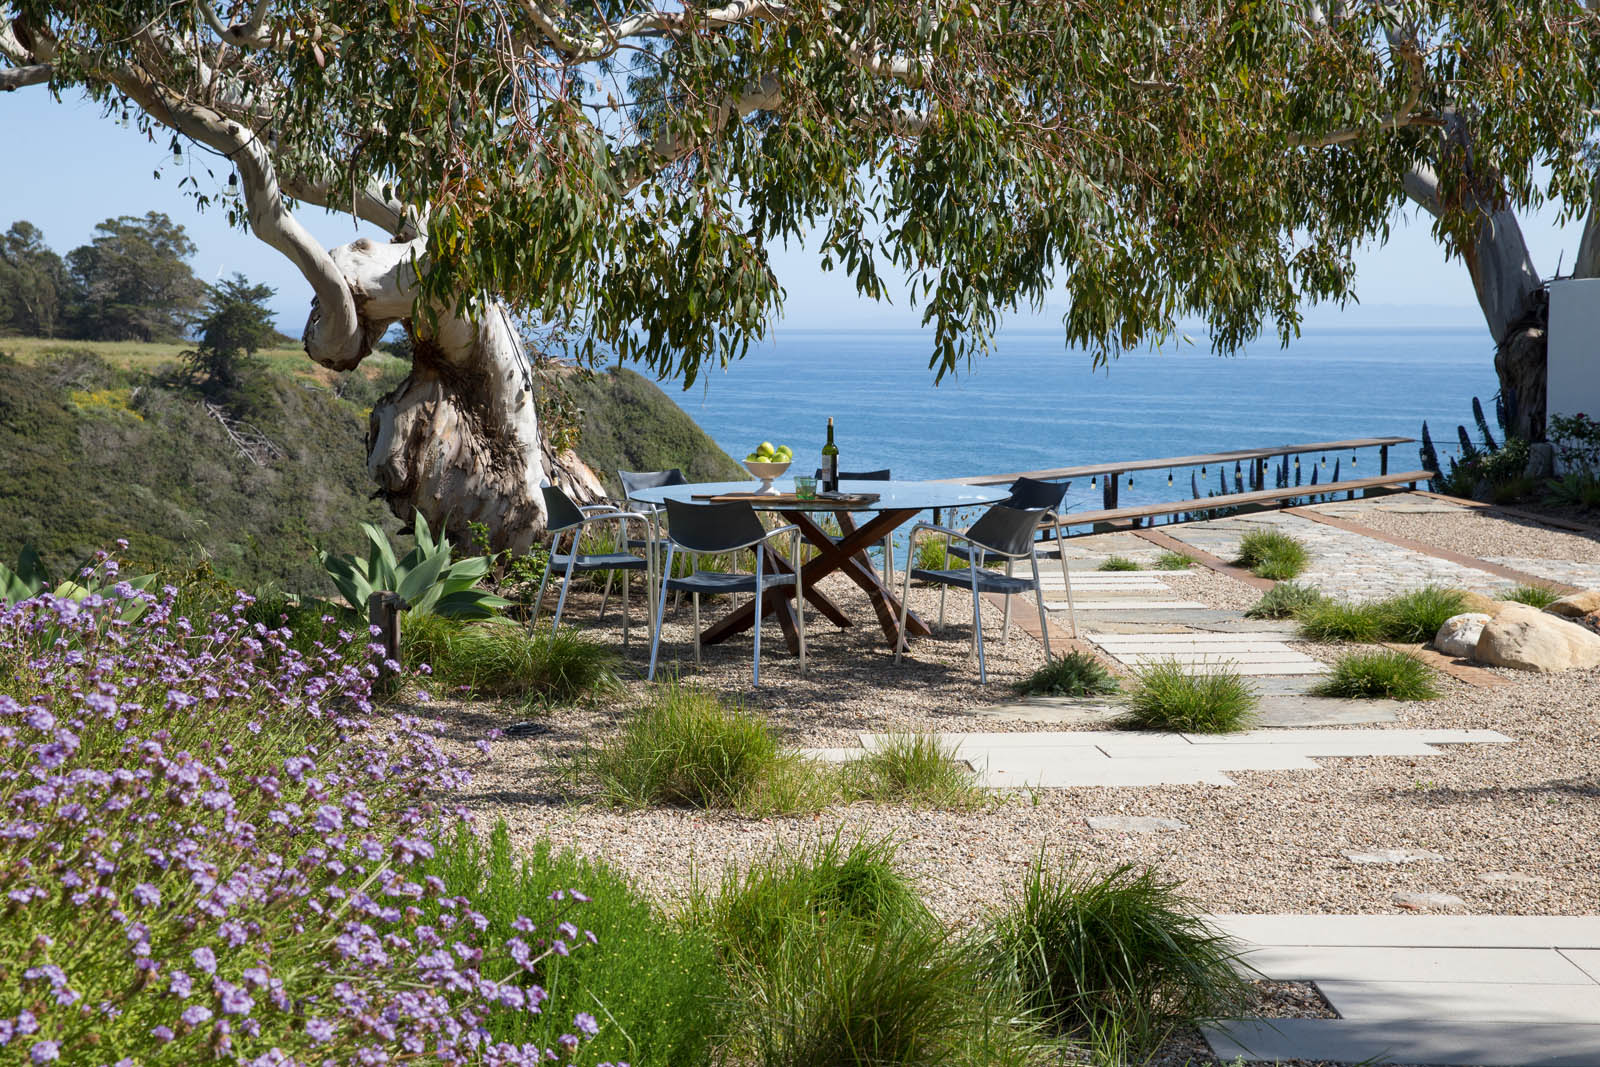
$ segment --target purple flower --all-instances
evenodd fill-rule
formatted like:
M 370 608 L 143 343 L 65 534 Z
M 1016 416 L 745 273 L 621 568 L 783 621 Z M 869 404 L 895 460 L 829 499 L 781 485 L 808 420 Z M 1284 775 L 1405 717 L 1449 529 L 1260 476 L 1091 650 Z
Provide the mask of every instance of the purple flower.
M 208 947 L 203 946 L 191 952 L 191 958 L 196 967 L 208 975 L 215 974 L 217 967 L 216 957 L 212 949 Z
M 52 1040 L 45 1040 L 34 1043 L 30 1050 L 30 1063 L 37 1065 L 59 1060 L 59 1042 Z
M 160 905 L 161 896 L 158 889 L 150 883 L 139 883 L 133 890 L 134 899 L 142 906 L 152 907 Z
M 596 1036 L 599 1028 L 596 1020 L 590 1013 L 579 1013 L 574 1016 L 573 1026 L 587 1036 Z
M 182 998 L 188 997 L 192 991 L 192 979 L 187 973 L 180 970 L 174 970 L 171 974 L 169 980 L 169 992 Z
M 343 826 L 343 816 L 339 809 L 331 805 L 324 804 L 317 808 L 314 823 L 315 830 L 325 833 L 332 833 L 341 830 Z
M 180 1016 L 181 1022 L 190 1027 L 195 1027 L 211 1019 L 213 1014 L 210 1009 L 200 1005 L 194 1005 L 186 1009 Z
M 168 1027 L 164 1025 L 159 1025 L 151 1029 L 150 1034 L 162 1043 L 168 1043 L 174 1039 L 174 1032 Z
M 335 1031 L 334 1025 L 331 1021 L 317 1017 L 307 1018 L 305 1025 L 305 1031 L 310 1040 L 318 1044 L 325 1043 L 333 1038 Z

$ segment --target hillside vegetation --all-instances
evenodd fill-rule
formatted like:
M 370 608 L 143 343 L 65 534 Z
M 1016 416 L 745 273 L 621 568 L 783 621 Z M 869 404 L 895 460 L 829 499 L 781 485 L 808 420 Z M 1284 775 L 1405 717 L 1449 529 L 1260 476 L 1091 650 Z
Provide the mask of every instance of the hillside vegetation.
M 220 576 L 251 589 L 265 584 L 297 592 L 332 592 L 313 554 L 318 546 L 348 551 L 362 543 L 358 523 L 373 520 L 397 536 L 399 524 L 375 499 L 365 468 L 367 417 L 372 401 L 405 376 L 406 362 L 376 355 L 353 376 L 329 376 L 297 352 L 275 351 L 251 361 L 253 406 L 241 433 L 268 441 L 248 457 L 199 398 L 170 375 L 183 345 L 0 338 L 0 560 L 13 560 L 25 543 L 35 545 L 55 573 L 120 537 L 129 538 L 131 560 L 184 567 L 206 560 Z M 617 465 L 636 470 L 681 465 L 692 479 L 738 476 L 739 468 L 656 386 L 629 370 L 568 378 L 574 399 L 582 409 L 579 454 L 613 484 Z

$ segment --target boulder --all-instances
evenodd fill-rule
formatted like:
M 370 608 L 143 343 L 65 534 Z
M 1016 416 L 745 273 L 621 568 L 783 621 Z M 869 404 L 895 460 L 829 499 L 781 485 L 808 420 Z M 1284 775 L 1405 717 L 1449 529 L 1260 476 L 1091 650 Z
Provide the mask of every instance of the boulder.
M 1442 654 L 1459 658 L 1470 659 L 1474 656 L 1480 636 L 1485 625 L 1491 621 L 1492 615 L 1479 612 L 1469 612 L 1451 617 L 1441 626 L 1434 640 L 1434 647 Z
M 1548 605 L 1545 610 L 1553 614 L 1569 618 L 1577 618 L 1600 611 L 1600 590 L 1589 590 L 1562 597 Z
M 1456 590 L 1462 595 L 1462 607 L 1463 613 L 1476 614 L 1484 614 L 1493 617 L 1498 614 L 1507 602 L 1492 599 L 1479 593 L 1468 590 Z
M 1556 454 L 1554 445 L 1547 442 L 1537 442 L 1529 446 L 1527 462 L 1523 474 L 1525 478 L 1539 480 L 1553 477 Z
M 1508 603 L 1482 629 L 1473 658 L 1489 665 L 1544 672 L 1600 666 L 1600 636 L 1570 621 L 1520 603 Z

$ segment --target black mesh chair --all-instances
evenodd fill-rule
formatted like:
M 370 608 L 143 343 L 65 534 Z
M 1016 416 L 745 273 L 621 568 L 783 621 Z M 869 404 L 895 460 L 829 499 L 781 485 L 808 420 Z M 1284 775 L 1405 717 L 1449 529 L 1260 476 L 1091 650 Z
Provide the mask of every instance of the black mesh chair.
M 686 592 L 692 596 L 695 660 L 697 667 L 701 661 L 700 632 L 700 594 L 754 593 L 753 686 L 758 687 L 764 590 L 774 587 L 794 586 L 797 607 L 800 668 L 803 677 L 806 670 L 806 644 L 802 588 L 799 572 L 801 565 L 799 527 L 791 523 L 768 531 L 749 504 L 742 502 L 699 504 L 668 500 L 666 506 L 668 520 L 667 553 L 656 611 L 648 679 L 654 680 L 666 595 L 669 591 Z M 679 550 L 694 556 L 730 554 L 756 546 L 786 533 L 791 537 L 790 561 L 794 573 L 768 573 L 763 551 L 756 550 L 754 574 L 691 569 L 687 576 L 673 577 L 673 562 Z
M 643 527 L 648 527 L 648 516 L 617 510 L 602 511 L 591 505 L 581 509 L 558 487 L 546 486 L 542 488 L 547 514 L 547 528 L 551 536 L 550 557 L 541 580 L 529 625 L 531 630 L 537 621 L 551 574 L 559 569 L 562 573 L 562 585 L 552 627 L 559 628 L 566 598 L 574 575 L 603 570 L 609 572 L 600 611 L 603 620 L 612 581 L 618 571 L 623 574 L 621 590 L 624 647 L 629 637 L 628 587 L 629 574 L 634 571 L 645 572 L 648 614 L 651 594 L 648 560 L 627 551 L 629 522 L 638 522 Z M 617 522 L 617 533 L 609 551 L 584 553 L 581 541 L 589 525 Z M 563 535 L 570 535 L 571 541 L 566 553 L 558 552 Z
M 661 505 L 636 500 L 634 494 L 640 490 L 690 484 L 680 468 L 672 468 L 664 470 L 642 472 L 616 471 L 624 491 L 624 510 L 646 515 L 649 519 L 647 536 L 629 540 L 629 548 L 645 547 L 652 566 L 649 579 L 654 596 L 656 567 L 663 545 L 660 528 Z M 679 607 L 675 602 L 674 611 Z
M 947 543 L 960 539 L 970 547 L 965 568 L 929 569 L 908 566 L 905 577 L 895 655 L 896 665 L 906 647 L 906 625 L 911 583 L 914 578 L 946 587 L 965 587 L 971 590 L 973 606 L 973 651 L 978 659 L 981 683 L 986 683 L 980 592 L 991 592 L 1010 596 L 1031 589 L 1035 595 L 1047 659 L 1053 657 L 1033 535 L 1049 508 L 1019 509 L 996 503 L 965 532 L 929 523 L 920 523 L 912 527 L 913 544 L 917 531 L 930 530 L 947 536 Z M 1032 566 L 1031 580 L 995 572 L 980 565 L 979 560 L 992 556 L 1011 564 L 1026 557 Z
M 1074 604 L 1067 563 L 1063 550 L 1063 501 L 1071 481 L 1056 482 L 1020 477 L 1010 487 L 1010 496 L 1002 503 L 1009 507 L 1025 510 L 1045 509 L 1040 527 L 1053 529 L 1055 542 L 1066 596 L 1072 636 L 1077 636 Z M 1010 576 L 1013 572 L 1016 560 L 986 551 L 977 561 L 980 566 L 1004 563 Z M 949 555 L 966 561 L 975 550 L 967 544 L 957 544 L 946 538 L 946 550 Z M 1004 644 L 1010 637 L 1011 601 L 1008 595 L 1005 607 L 1002 640 Z M 944 623 L 945 597 L 941 589 L 940 626 Z
M 871 471 L 849 472 L 840 471 L 839 481 L 892 481 L 891 469 L 880 469 Z M 894 570 L 893 546 L 891 536 L 886 534 L 882 543 L 882 549 L 884 564 L 884 575 L 886 584 L 892 585 Z M 818 468 L 815 476 L 820 481 L 823 476 L 823 470 Z

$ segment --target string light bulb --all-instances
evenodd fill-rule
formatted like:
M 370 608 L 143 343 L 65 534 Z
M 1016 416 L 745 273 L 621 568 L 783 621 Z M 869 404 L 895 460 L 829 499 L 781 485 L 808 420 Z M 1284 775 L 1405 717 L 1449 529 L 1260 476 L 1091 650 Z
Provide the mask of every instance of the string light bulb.
M 1170 469 L 1168 478 L 1167 483 L 1170 488 L 1174 483 L 1172 471 Z
M 1357 457 L 1353 452 L 1352 459 L 1352 465 L 1353 467 L 1357 465 Z
M 182 146 L 176 143 L 174 143 L 172 158 L 174 164 L 182 164 L 183 160 Z
M 240 192 L 239 180 L 237 172 L 232 172 L 229 176 L 225 191 L 225 195 L 231 199 L 237 199 Z
M 1133 486 L 1133 476 L 1130 474 L 1128 478 L 1128 487 L 1131 489 Z
M 121 113 L 118 124 L 121 128 L 125 129 L 129 128 L 131 120 L 129 112 L 124 108 Z
M 1091 490 L 1097 488 L 1097 476 L 1092 476 L 1091 481 Z

